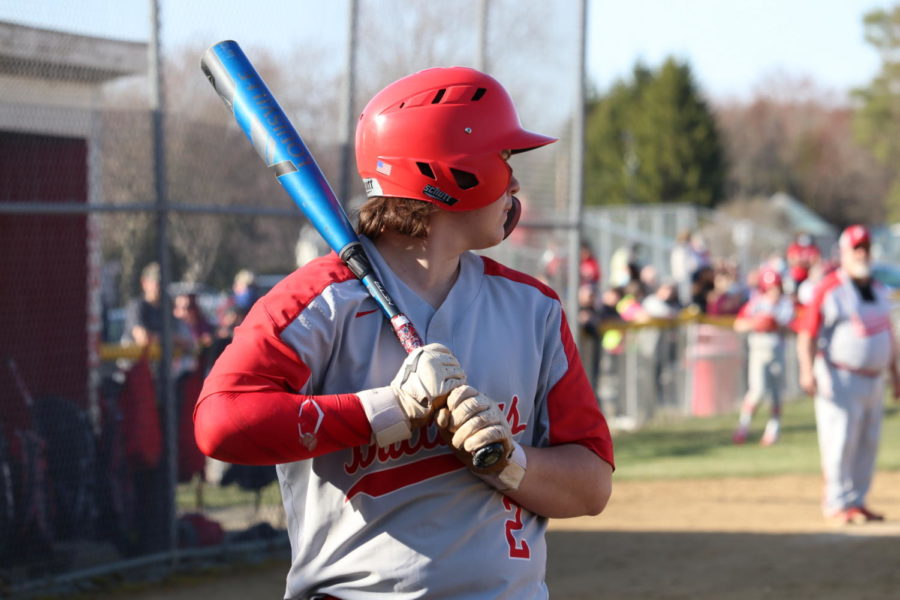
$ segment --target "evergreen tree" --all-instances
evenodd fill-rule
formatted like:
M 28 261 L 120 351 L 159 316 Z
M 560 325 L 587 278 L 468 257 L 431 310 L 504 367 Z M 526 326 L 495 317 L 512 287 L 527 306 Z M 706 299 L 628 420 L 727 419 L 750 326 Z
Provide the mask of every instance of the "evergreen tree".
M 879 9 L 866 14 L 864 21 L 867 42 L 874 46 L 881 56 L 882 63 L 880 72 L 868 86 L 855 91 L 855 95 L 860 102 L 855 121 L 856 130 L 859 141 L 867 147 L 881 164 L 892 167 L 900 163 L 900 6 L 896 6 L 890 11 Z M 900 221 L 900 173 L 894 169 L 886 203 L 888 218 L 893 221 Z
M 687 202 L 712 207 L 722 199 L 725 170 L 724 154 L 713 115 L 698 90 L 688 66 L 669 58 L 656 72 L 640 64 L 635 67 L 631 82 L 619 82 L 604 96 L 593 102 L 588 117 L 585 158 L 586 204 L 601 204 Z

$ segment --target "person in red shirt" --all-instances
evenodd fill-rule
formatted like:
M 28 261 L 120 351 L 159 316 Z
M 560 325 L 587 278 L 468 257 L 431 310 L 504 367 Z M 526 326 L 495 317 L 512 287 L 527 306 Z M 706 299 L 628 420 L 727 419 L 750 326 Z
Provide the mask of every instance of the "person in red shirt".
M 597 260 L 589 243 L 585 241 L 581 243 L 580 254 L 579 273 L 581 285 L 589 285 L 595 288 L 598 286 L 601 278 L 601 268 Z
M 821 253 L 809 234 L 803 233 L 798 233 L 786 250 L 786 260 L 788 264 L 789 274 L 793 283 L 792 289 L 796 292 L 799 285 L 807 279 L 811 267 L 821 260 Z

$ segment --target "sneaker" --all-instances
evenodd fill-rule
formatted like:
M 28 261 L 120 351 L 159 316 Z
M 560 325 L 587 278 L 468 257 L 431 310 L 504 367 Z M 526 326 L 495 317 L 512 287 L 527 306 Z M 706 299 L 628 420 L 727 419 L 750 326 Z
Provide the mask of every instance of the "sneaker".
M 875 513 L 863 506 L 851 507 L 847 512 L 852 522 L 857 523 L 861 523 L 877 521 L 884 521 L 885 519 L 884 514 Z
M 738 445 L 742 444 L 746 441 L 747 435 L 747 430 L 743 428 L 739 428 L 733 433 L 732 440 L 733 443 Z

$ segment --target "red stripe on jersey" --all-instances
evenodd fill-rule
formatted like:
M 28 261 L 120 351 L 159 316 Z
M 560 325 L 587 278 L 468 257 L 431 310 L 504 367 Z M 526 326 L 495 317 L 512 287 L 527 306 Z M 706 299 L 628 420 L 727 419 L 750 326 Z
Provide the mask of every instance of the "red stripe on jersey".
M 494 276 L 501 276 L 512 281 L 529 285 L 537 289 L 546 296 L 554 299 L 559 300 L 557 293 L 553 289 L 536 278 L 505 266 L 487 257 L 481 256 L 484 266 L 485 275 Z
M 575 344 L 565 318 L 561 321 L 560 334 L 569 369 L 550 391 L 548 395 L 548 412 L 550 419 L 550 445 L 556 445 L 570 443 L 576 443 L 585 446 L 615 468 L 612 440 L 606 420 L 600 410 L 596 397 L 585 372 Z
M 312 261 L 286 278 L 255 304 L 241 325 L 236 329 L 234 338 L 217 360 L 206 379 L 194 412 L 195 437 L 199 448 L 208 455 L 221 460 L 242 464 L 275 464 L 304 459 L 338 449 L 370 443 L 371 428 L 357 397 L 351 394 L 310 397 L 297 394 L 310 376 L 309 367 L 301 361 L 293 349 L 281 340 L 280 334 L 312 300 L 331 284 L 352 279 L 353 275 L 333 253 Z M 315 432 L 306 431 L 310 415 L 302 416 L 301 405 L 313 397 L 323 416 Z
M 453 454 L 442 454 L 413 462 L 366 474 L 361 478 L 348 490 L 345 501 L 349 501 L 358 494 L 365 494 L 372 497 L 378 497 L 419 482 L 447 473 L 464 468 L 463 463 Z
M 826 297 L 833 290 L 842 284 L 842 280 L 840 276 L 840 271 L 836 270 L 828 274 L 818 283 L 814 289 L 813 296 L 809 303 L 804 308 L 802 320 L 797 323 L 797 332 L 805 332 L 814 338 L 818 333 L 822 323 L 822 306 Z
M 614 461 L 612 440 L 605 418 L 599 408 L 596 397 L 585 372 L 563 311 L 560 330 L 560 335 L 569 369 L 548 394 L 548 411 L 550 419 L 550 445 L 576 443 L 585 446 L 614 467 Z M 546 296 L 559 302 L 558 296 L 554 290 L 534 277 L 509 268 L 489 258 L 482 257 L 486 275 L 497 276 L 534 287 Z

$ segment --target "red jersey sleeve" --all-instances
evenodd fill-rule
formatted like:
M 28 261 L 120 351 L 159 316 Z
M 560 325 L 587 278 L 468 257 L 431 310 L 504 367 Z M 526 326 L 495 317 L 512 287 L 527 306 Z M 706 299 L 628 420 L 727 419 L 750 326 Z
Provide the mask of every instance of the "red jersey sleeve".
M 814 290 L 812 298 L 808 304 L 804 307 L 802 317 L 798 319 L 796 329 L 797 333 L 804 332 L 814 337 L 817 336 L 822 323 L 822 306 L 827 296 L 831 290 L 840 284 L 840 281 L 837 270 L 826 276 L 822 281 L 820 281 Z
M 569 367 L 566 372 L 548 393 L 548 408 L 550 419 L 550 445 L 570 443 L 576 443 L 586 447 L 615 468 L 612 440 L 607 422 L 601 412 L 577 351 L 573 338 L 563 317 L 560 332 L 564 350 Z
M 310 371 L 291 348 L 279 338 L 277 329 L 262 302 L 258 302 L 237 329 L 233 340 L 218 359 L 207 377 L 194 411 L 194 430 L 198 447 L 207 455 L 231 463 L 261 465 L 270 465 L 305 459 L 343 448 L 368 444 L 371 438 L 371 427 L 357 396 L 353 394 L 307 396 L 296 393 L 310 377 Z
M 736 315 L 736 319 L 744 319 L 752 317 L 752 312 L 754 301 L 751 297 L 751 299 L 744 303 L 740 308 Z

